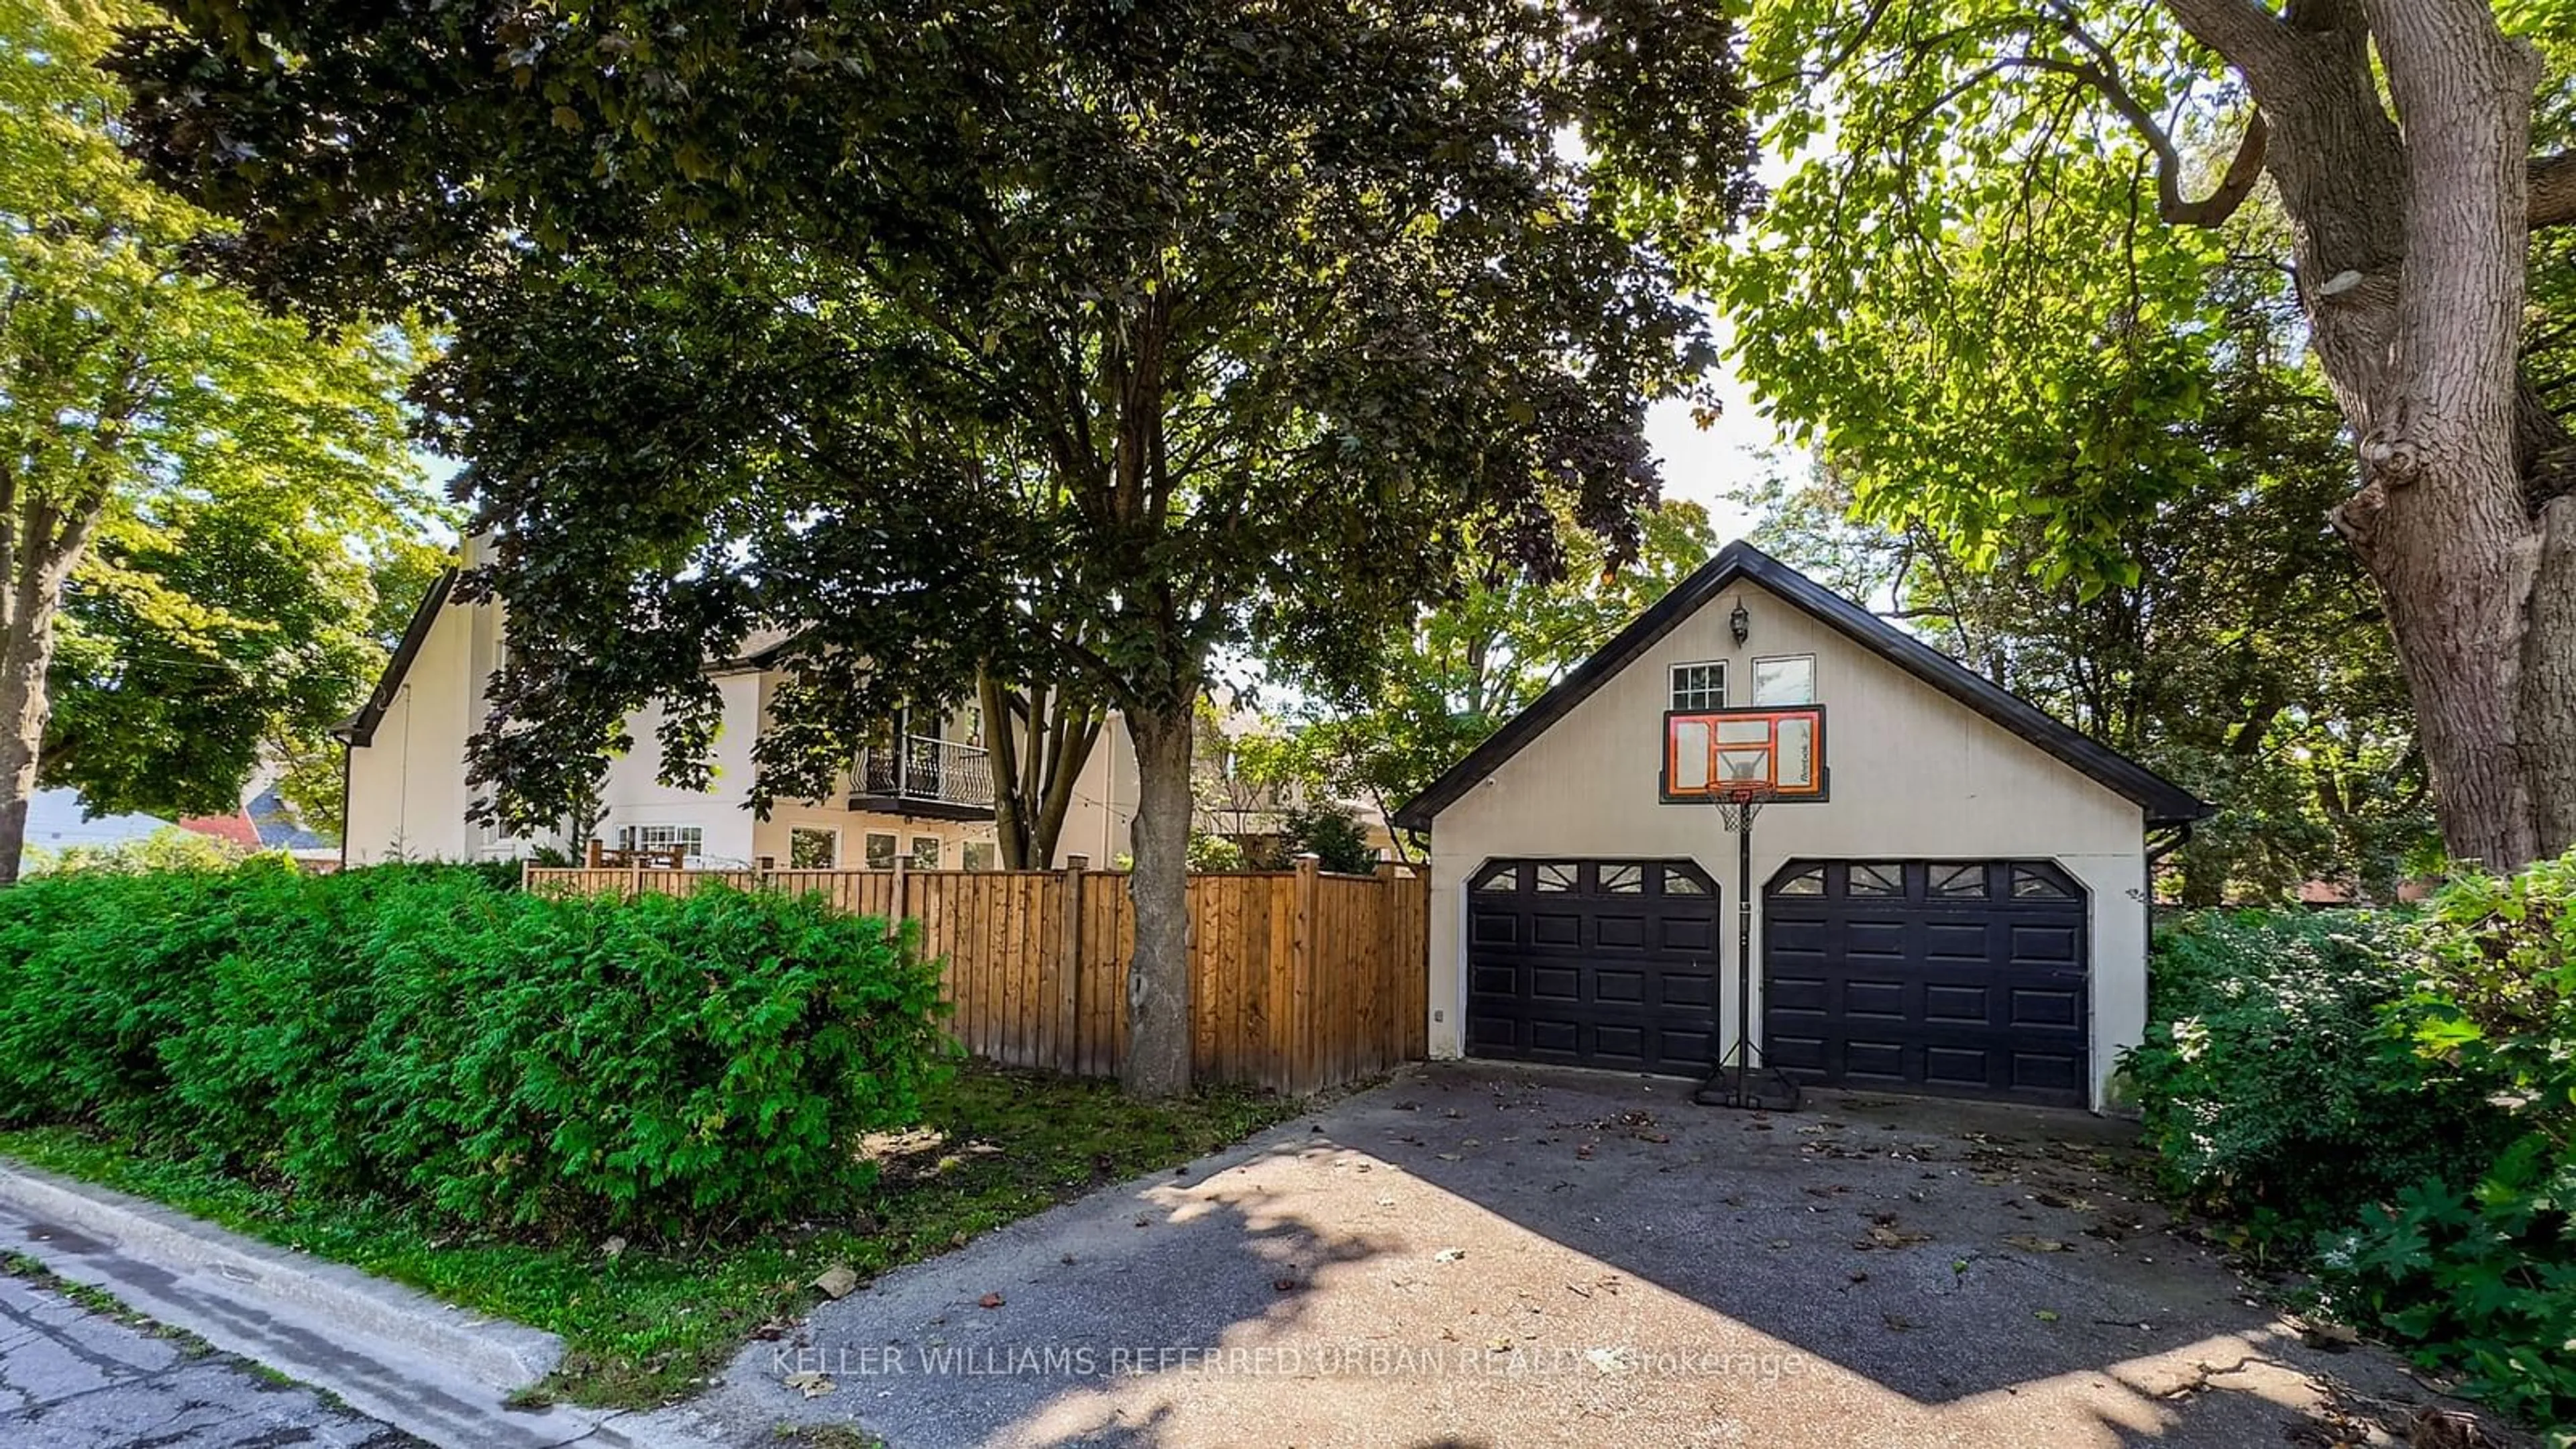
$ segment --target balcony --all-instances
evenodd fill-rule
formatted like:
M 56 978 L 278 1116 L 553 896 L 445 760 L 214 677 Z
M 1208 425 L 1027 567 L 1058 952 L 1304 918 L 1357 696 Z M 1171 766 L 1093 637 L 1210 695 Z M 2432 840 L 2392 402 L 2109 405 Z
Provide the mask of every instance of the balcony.
M 992 783 L 987 749 L 933 737 L 905 734 L 897 745 L 862 749 L 853 773 L 849 808 L 919 818 L 951 820 L 989 820 L 994 816 Z

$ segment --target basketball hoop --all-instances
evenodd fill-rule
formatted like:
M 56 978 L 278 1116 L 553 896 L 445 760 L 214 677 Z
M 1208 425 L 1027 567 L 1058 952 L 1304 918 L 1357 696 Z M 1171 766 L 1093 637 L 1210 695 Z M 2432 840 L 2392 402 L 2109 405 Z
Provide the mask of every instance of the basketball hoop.
M 1732 780 L 1713 787 L 1707 798 L 1718 807 L 1723 826 L 1728 832 L 1740 835 L 1745 834 L 1763 806 L 1778 796 L 1776 787 L 1766 782 L 1755 780 Z

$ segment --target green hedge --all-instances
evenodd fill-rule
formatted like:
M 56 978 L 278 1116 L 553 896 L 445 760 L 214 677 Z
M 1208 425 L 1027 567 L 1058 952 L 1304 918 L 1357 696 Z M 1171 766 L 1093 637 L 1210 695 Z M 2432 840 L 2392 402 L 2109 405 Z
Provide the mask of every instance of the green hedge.
M 722 890 L 636 901 L 528 896 L 473 868 L 389 866 L 314 877 L 258 861 L 233 871 L 39 878 L 0 893 L 0 1123 L 85 1125 L 145 1151 L 202 1158 L 309 1193 L 390 1198 L 463 1222 L 561 1231 L 714 1232 L 809 1214 L 865 1185 L 856 1134 L 910 1122 L 950 1052 L 936 1024 L 938 970 L 878 923 L 834 914 L 814 900 Z
M 2413 917 L 2213 912 L 2159 933 L 2148 1040 L 2128 1058 L 2149 1135 L 2172 1185 L 2205 1205 L 2243 1218 L 2250 1236 L 2313 1271 L 2325 1308 L 2410 1346 L 2421 1363 L 2460 1375 L 2469 1389 L 2548 1426 L 2576 1424 L 2576 1001 L 2576 852 L 2511 878 L 2463 877 Z

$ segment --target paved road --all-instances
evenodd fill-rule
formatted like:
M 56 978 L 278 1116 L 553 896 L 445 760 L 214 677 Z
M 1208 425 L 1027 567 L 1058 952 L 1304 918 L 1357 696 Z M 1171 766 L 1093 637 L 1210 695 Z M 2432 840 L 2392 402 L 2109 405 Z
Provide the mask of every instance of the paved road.
M 12 1449 L 278 1449 L 290 1445 L 330 1449 L 414 1449 L 420 1441 L 329 1402 L 309 1388 L 275 1382 L 246 1361 L 91 1310 L 44 1283 L 0 1272 L 0 1443 Z
M 1221 1446 L 1762 1446 L 1766 1449 L 2223 1449 L 2362 1441 L 2355 1415 L 2409 1417 L 2425 1397 L 2385 1354 L 2321 1349 L 2248 1297 L 2233 1273 L 2129 1183 L 2134 1131 L 2075 1113 L 1821 1094 L 1806 1111 L 1761 1116 L 1689 1105 L 1674 1083 L 1448 1065 L 1350 1099 L 1183 1173 L 1121 1187 L 1007 1228 L 816 1311 L 802 1332 L 745 1353 L 709 1406 L 743 1434 L 788 1420 L 862 1425 L 900 1449 Z

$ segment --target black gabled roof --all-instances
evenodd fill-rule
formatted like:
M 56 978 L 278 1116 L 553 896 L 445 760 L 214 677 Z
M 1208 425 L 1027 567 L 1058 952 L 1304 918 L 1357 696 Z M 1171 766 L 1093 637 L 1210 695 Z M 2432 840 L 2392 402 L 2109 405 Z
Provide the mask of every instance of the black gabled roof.
M 377 726 L 397 695 L 410 666 L 423 647 L 458 578 L 458 570 L 452 567 L 442 571 L 417 606 L 384 672 L 367 701 L 356 714 L 330 732 L 351 747 L 371 747 Z
M 2088 737 L 1863 608 L 1744 541 L 1727 546 L 1518 715 L 1398 811 L 1397 822 L 1410 829 L 1428 829 L 1435 817 L 1739 578 L 1751 581 L 1834 628 L 1867 649 L 2140 806 L 2150 827 L 2184 824 L 2212 813 L 2213 807 L 2157 773 Z

